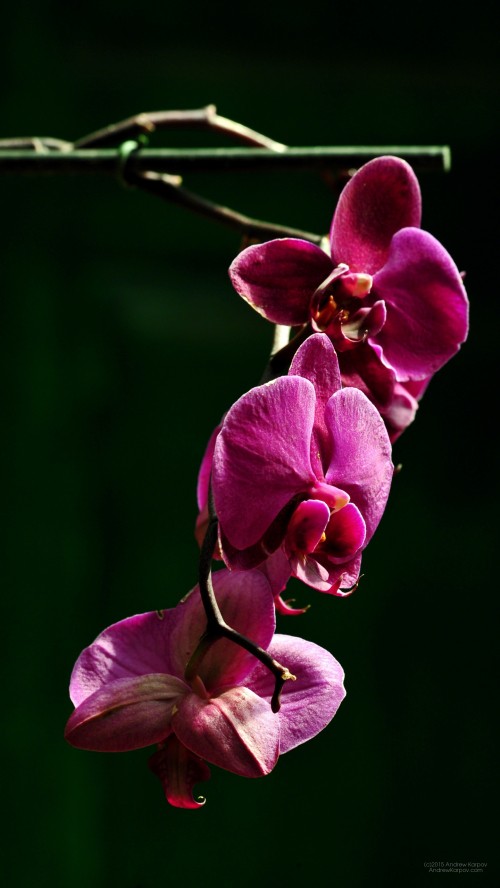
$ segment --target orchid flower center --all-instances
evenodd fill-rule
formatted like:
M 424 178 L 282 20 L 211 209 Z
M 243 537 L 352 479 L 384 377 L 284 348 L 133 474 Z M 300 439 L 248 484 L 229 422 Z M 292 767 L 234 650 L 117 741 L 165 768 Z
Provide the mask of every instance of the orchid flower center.
M 348 265 L 341 262 L 317 289 L 313 295 L 311 306 L 311 316 L 317 331 L 324 332 L 333 326 L 340 326 L 346 323 L 352 314 L 359 309 L 361 301 L 370 293 L 373 282 L 372 276 L 366 273 L 350 273 Z
M 287 530 L 285 541 L 285 550 L 291 555 L 299 558 L 304 562 L 307 557 L 314 552 L 319 550 L 327 543 L 328 529 L 333 515 L 342 510 L 349 503 L 349 496 L 339 489 L 334 488 L 328 489 L 329 485 L 319 482 L 314 491 L 315 498 L 300 501 L 291 518 Z

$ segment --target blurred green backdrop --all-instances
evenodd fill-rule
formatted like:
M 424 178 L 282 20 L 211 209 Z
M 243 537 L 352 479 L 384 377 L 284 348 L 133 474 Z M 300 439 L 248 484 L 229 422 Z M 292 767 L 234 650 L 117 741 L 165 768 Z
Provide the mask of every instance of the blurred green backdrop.
M 143 110 L 195 108 L 214 102 L 219 112 L 291 145 L 450 144 L 451 173 L 422 173 L 423 225 L 441 240 L 467 275 L 472 327 L 468 344 L 432 381 L 416 422 L 396 444 L 394 460 L 403 464 L 380 528 L 365 555 L 363 584 L 350 600 L 334 600 L 297 585 L 297 599 L 313 606 L 302 620 L 280 620 L 280 630 L 303 635 L 330 649 L 345 667 L 348 696 L 332 725 L 313 741 L 284 757 L 266 780 L 247 781 L 213 768 L 205 809 L 193 813 L 170 809 L 146 764 L 150 750 L 111 757 L 77 751 L 65 745 L 62 732 L 71 708 L 66 689 L 75 656 L 107 625 L 133 613 L 173 605 L 196 582 L 197 550 L 193 536 L 196 475 L 206 440 L 225 409 L 259 379 L 270 345 L 270 329 L 232 292 L 226 269 L 240 247 L 239 234 L 102 177 L 0 177 L 4 226 L 2 241 L 3 432 L 6 503 L 4 536 L 3 635 L 3 870 L 7 886 L 154 888 L 216 881 L 222 886 L 427 885 L 429 861 L 486 861 L 485 879 L 497 873 L 496 828 L 490 816 L 496 760 L 492 717 L 497 701 L 494 561 L 498 447 L 494 425 L 498 300 L 491 272 L 499 250 L 496 220 L 498 112 L 498 15 L 476 6 L 472 14 L 426 1 L 411 10 L 391 3 L 366 10 L 334 2 L 292 8 L 258 2 L 246 7 L 231 4 L 87 3 L 79 11 L 57 0 L 40 4 L 33 1 L 3 11 L 2 137 L 37 135 L 72 139 Z M 333 209 L 332 194 L 315 174 L 193 176 L 186 185 L 252 216 L 326 233 Z M 155 139 L 155 144 L 230 144 L 199 133 Z

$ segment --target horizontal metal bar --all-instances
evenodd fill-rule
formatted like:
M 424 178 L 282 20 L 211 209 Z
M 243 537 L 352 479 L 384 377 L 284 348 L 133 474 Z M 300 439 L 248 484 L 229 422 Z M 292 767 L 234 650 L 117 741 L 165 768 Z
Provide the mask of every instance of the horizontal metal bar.
M 451 163 L 451 155 L 449 146 L 343 146 L 291 147 L 281 152 L 260 148 L 233 147 L 227 148 L 140 149 L 129 154 L 125 161 L 121 149 L 35 150 L 17 150 L 0 148 L 0 174 L 30 174 L 73 175 L 93 173 L 119 174 L 125 162 L 131 172 L 155 171 L 182 174 L 193 171 L 213 172 L 218 171 L 235 171 L 253 169 L 305 169 L 318 170 L 355 168 L 368 160 L 384 155 L 395 155 L 406 160 L 416 169 L 424 170 L 449 171 Z

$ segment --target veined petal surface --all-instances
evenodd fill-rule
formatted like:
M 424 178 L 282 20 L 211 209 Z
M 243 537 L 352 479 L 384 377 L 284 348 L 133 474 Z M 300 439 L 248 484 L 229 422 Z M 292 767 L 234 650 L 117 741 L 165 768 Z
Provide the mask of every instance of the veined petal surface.
M 239 775 L 249 777 L 263 776 L 272 770 L 279 756 L 280 721 L 268 702 L 246 687 L 236 687 L 208 700 L 204 700 L 192 694 L 181 701 L 177 713 L 173 716 L 172 727 L 177 737 L 189 749 L 209 762 Z
M 203 797 L 193 798 L 193 785 L 210 778 L 210 770 L 204 761 L 185 747 L 174 734 L 171 734 L 159 750 L 151 756 L 148 763 L 150 768 L 159 778 L 162 784 L 166 799 L 171 805 L 182 808 L 195 809 L 202 807 L 206 801 Z
M 241 252 L 232 263 L 229 269 L 230 278 L 235 290 L 263 316 L 274 323 L 292 326 L 304 324 L 309 318 L 309 307 L 312 295 L 316 289 L 332 270 L 332 262 L 321 248 L 307 241 L 291 238 L 283 238 L 248 247 Z
M 191 690 L 184 682 L 170 675 L 151 674 L 133 678 L 121 678 L 106 684 L 85 700 L 72 713 L 66 725 L 65 737 L 74 746 L 88 750 L 116 752 L 138 749 L 161 741 L 169 735 L 173 705 Z
M 316 479 L 310 463 L 310 445 L 315 413 L 315 394 L 313 385 L 307 380 L 299 377 L 280 377 L 272 382 L 255 388 L 244 395 L 230 408 L 216 442 L 213 463 L 213 489 L 216 509 L 222 530 L 231 544 L 240 550 L 258 542 L 279 512 L 296 494 L 307 490 Z
M 383 350 L 383 358 L 394 370 L 398 381 L 426 378 L 435 372 L 455 354 L 468 333 L 468 302 L 461 276 L 455 264 L 443 246 L 429 232 L 407 227 L 394 236 L 386 264 L 374 278 L 374 292 L 387 303 L 387 321 L 374 339 Z
M 353 503 L 349 503 L 337 512 L 332 513 L 326 529 L 325 540 L 321 547 L 336 563 L 341 563 L 353 557 L 364 544 L 366 535 L 366 527 L 365 522 L 358 508 Z
M 295 510 L 289 522 L 285 539 L 285 548 L 290 552 L 296 554 L 304 554 L 312 552 L 320 542 L 330 518 L 330 510 L 325 502 L 313 499 L 301 501 Z
M 365 545 L 369 542 L 383 514 L 391 485 L 394 469 L 391 458 L 391 446 L 387 431 L 378 411 L 363 393 L 353 388 L 346 388 L 332 396 L 326 408 L 326 421 L 332 437 L 332 457 L 326 476 L 326 480 L 339 486 L 349 494 L 351 500 L 359 509 L 366 525 Z
M 70 697 L 76 707 L 102 686 L 117 679 L 128 678 L 155 673 L 175 674 L 170 653 L 170 631 L 176 620 L 174 608 L 162 611 L 145 613 L 133 616 L 113 624 L 102 632 L 91 645 L 84 649 L 78 658 L 73 669 L 70 681 Z
M 210 437 L 205 450 L 200 467 L 197 482 L 197 503 L 200 511 L 207 505 L 213 456 L 216 439 L 221 427 L 220 423 L 213 431 Z
M 329 460 L 329 433 L 324 421 L 324 411 L 327 403 L 332 394 L 341 389 L 341 381 L 339 363 L 335 349 L 329 337 L 323 333 L 317 333 L 308 337 L 297 351 L 291 363 L 288 376 L 296 375 L 307 379 L 313 384 L 316 396 L 314 422 L 311 440 L 311 463 L 317 476 L 321 477 L 324 471 L 323 463 L 328 464 Z
M 282 754 L 315 736 L 331 721 L 345 696 L 343 669 L 335 658 L 327 651 L 313 643 L 297 637 L 277 634 L 268 650 L 270 654 L 296 676 L 296 680 L 285 680 L 281 695 L 281 707 L 278 714 L 280 723 L 280 750 Z M 264 699 L 270 702 L 274 689 L 274 676 L 259 662 L 247 682 L 247 686 Z
M 400 158 L 388 155 L 371 160 L 358 169 L 341 193 L 334 215 L 330 233 L 332 256 L 335 264 L 346 263 L 351 272 L 363 272 L 373 274 L 383 266 L 387 258 L 392 238 L 399 229 L 410 226 L 419 227 L 421 219 L 421 197 L 419 183 L 410 165 Z

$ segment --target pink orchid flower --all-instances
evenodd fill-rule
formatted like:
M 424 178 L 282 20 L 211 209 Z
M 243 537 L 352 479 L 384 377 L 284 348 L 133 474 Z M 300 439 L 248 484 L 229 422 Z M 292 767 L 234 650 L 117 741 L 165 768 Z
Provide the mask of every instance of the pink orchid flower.
M 275 634 L 275 614 L 271 589 L 262 572 L 231 572 L 221 569 L 212 576 L 217 599 L 225 621 L 287 666 L 297 679 L 284 682 L 279 713 L 274 713 L 270 707 L 276 681 L 270 671 L 251 654 L 227 639 L 218 640 L 207 652 L 192 683 L 185 680 L 185 668 L 207 624 L 197 587 L 173 609 L 133 616 L 109 627 L 79 656 L 71 675 L 70 696 L 76 708 L 67 722 L 65 737 L 72 745 L 87 750 L 121 752 L 158 744 L 149 766 L 161 780 L 167 800 L 174 806 L 197 809 L 204 801 L 193 799 L 193 785 L 210 777 L 207 762 L 248 778 L 269 774 L 281 754 L 312 738 L 331 721 L 345 695 L 342 667 L 326 650 L 299 638 Z
M 369 161 L 356 172 L 341 193 L 330 230 L 329 253 L 309 242 L 291 237 L 246 247 L 231 264 L 229 272 L 234 289 L 267 319 L 277 324 L 296 326 L 310 322 L 314 331 L 327 332 L 336 346 L 344 385 L 360 387 L 378 407 L 394 440 L 412 420 L 426 383 L 456 352 L 468 334 L 468 302 L 461 275 L 447 251 L 431 234 L 421 229 L 421 196 L 418 182 L 410 166 L 400 158 L 387 156 Z
M 393 475 L 390 440 L 378 411 L 362 392 L 354 388 L 342 389 L 337 358 L 331 340 L 323 334 L 312 334 L 297 351 L 287 375 L 248 391 L 229 409 L 215 442 L 212 467 L 212 484 L 224 560 L 230 568 L 252 568 L 271 558 L 275 589 L 292 574 L 318 590 L 338 595 L 358 581 L 362 553 L 382 518 Z

